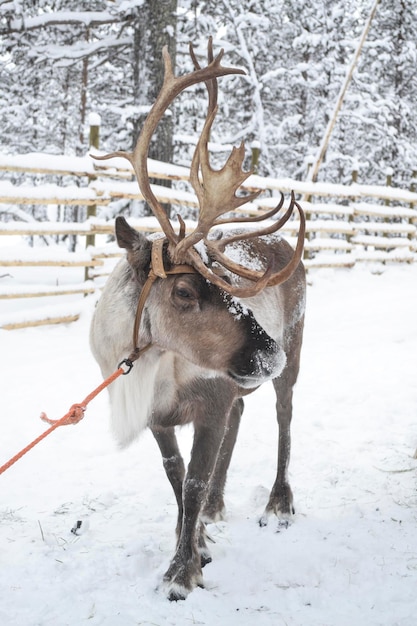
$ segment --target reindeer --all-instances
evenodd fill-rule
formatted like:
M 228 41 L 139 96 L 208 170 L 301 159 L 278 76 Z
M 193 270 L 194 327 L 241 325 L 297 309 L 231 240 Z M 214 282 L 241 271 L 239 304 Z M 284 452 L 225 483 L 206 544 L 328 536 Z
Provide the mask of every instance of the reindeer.
M 178 505 L 176 552 L 164 576 L 164 584 L 169 600 L 184 599 L 194 587 L 203 586 L 202 567 L 212 560 L 206 542 L 205 523 L 225 518 L 224 485 L 243 409 L 243 397 L 267 381 L 272 381 L 277 397 L 276 407 L 279 431 L 277 476 L 260 523 L 265 526 L 271 513 L 288 520 L 293 512 L 293 496 L 288 480 L 293 387 L 298 375 L 305 305 L 305 274 L 301 260 L 305 229 L 305 215 L 293 197 L 282 218 L 270 221 L 261 229 L 232 227 L 227 233 L 213 234 L 211 228 L 242 221 L 252 222 L 273 217 L 283 206 L 283 197 L 277 207 L 260 218 L 223 217 L 261 193 L 235 194 L 251 172 L 243 172 L 244 146 L 234 148 L 222 170 L 211 169 L 208 153 L 208 139 L 217 109 L 217 77 L 243 71 L 221 65 L 223 50 L 214 58 L 210 39 L 207 67 L 201 68 L 190 45 L 195 71 L 179 77 L 175 76 L 167 50 L 163 50 L 165 72 L 163 86 L 145 122 L 133 153 L 117 152 L 100 158 L 125 157 L 132 163 L 142 193 L 160 223 L 165 237 L 153 240 L 132 229 L 123 217 L 116 218 L 115 230 L 118 244 L 128 252 L 109 277 L 93 317 L 91 329 L 91 348 L 104 376 L 108 376 L 120 360 L 126 365 L 126 373 L 109 387 L 113 430 L 121 446 L 127 445 L 147 427 L 151 429 L 162 454 L 163 464 Z M 190 180 L 198 198 L 200 210 L 196 228 L 188 235 L 181 217 L 177 234 L 149 184 L 147 161 L 149 145 L 159 120 L 176 96 L 188 87 L 204 81 L 210 96 L 207 117 L 191 163 Z M 195 429 L 189 465 L 185 471 L 174 428 L 192 422 Z M 295 251 L 277 232 L 297 207 L 300 218 L 300 228 Z

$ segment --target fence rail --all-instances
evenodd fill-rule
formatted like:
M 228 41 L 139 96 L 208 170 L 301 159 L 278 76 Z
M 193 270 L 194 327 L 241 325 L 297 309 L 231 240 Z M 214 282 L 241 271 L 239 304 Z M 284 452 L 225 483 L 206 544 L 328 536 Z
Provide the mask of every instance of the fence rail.
M 307 215 L 305 251 L 305 264 L 308 270 L 324 267 L 350 267 L 366 261 L 385 263 L 413 262 L 417 261 L 417 192 L 385 186 L 352 184 L 344 186 L 335 184 L 303 182 L 287 179 L 264 178 L 253 175 L 248 178 L 243 187 L 248 190 L 261 189 L 266 194 L 241 208 L 242 214 L 259 214 L 277 205 L 279 192 L 295 191 Z M 84 222 L 36 221 L 26 213 L 22 213 L 27 221 L 0 221 L 0 299 L 4 302 L 14 300 L 45 298 L 53 295 L 78 297 L 96 291 L 121 254 L 115 245 L 96 245 L 96 236 L 113 234 L 113 221 L 91 217 Z M 90 157 L 69 157 L 40 154 L 0 156 L 0 175 L 12 178 L 17 174 L 25 174 L 25 184 L 17 185 L 9 180 L 0 180 L 0 214 L 11 206 L 44 205 L 102 207 L 121 199 L 142 199 L 129 164 L 120 158 L 96 164 Z M 149 160 L 148 166 L 151 178 L 174 180 L 174 189 L 155 184 L 152 188 L 159 202 L 197 208 L 196 194 L 183 190 L 189 176 L 188 169 Z M 68 285 L 56 285 L 15 283 L 7 268 L 55 268 L 87 268 L 82 282 L 78 276 Z M 20 237 L 61 239 L 66 236 L 81 238 L 82 242 L 77 251 L 68 253 L 63 244 L 39 247 L 2 246 L 1 236 Z M 16 328 L 77 318 L 77 312 L 72 311 L 54 315 L 37 314 L 36 319 L 11 319 L 0 316 L 0 328 Z M 154 217 L 130 219 L 131 224 L 139 230 L 152 233 L 161 229 Z M 295 240 L 299 223 L 296 217 L 283 226 L 282 232 L 290 242 Z M 42 177 L 61 176 L 60 184 L 42 183 Z M 72 184 L 65 185 L 65 176 L 72 176 Z M 37 184 L 26 182 L 35 175 Z M 175 188 L 175 181 L 181 181 L 181 188 Z M 186 220 L 188 227 L 192 228 L 194 222 Z M 78 185 L 73 183 L 73 177 L 78 178 Z

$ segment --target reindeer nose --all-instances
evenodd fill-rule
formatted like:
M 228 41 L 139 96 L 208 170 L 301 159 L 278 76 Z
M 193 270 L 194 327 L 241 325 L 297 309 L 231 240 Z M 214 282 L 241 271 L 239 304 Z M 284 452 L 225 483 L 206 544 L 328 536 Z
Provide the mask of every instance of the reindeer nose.
M 257 333 L 251 335 L 251 339 L 246 346 L 235 355 L 232 366 L 229 370 L 229 375 L 241 386 L 247 388 L 252 388 L 257 386 L 268 380 L 274 379 L 280 375 L 286 364 L 286 357 L 285 353 L 272 338 L 258 326 Z
M 260 351 L 255 354 L 253 361 L 253 375 L 259 375 L 260 378 L 272 379 L 280 375 L 285 366 L 286 360 L 285 352 L 275 344 L 276 349 L 267 353 Z

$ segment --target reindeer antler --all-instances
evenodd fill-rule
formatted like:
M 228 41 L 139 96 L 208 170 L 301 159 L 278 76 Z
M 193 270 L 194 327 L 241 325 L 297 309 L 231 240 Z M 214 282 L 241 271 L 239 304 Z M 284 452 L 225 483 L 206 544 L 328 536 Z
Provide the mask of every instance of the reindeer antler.
M 243 171 L 244 143 L 232 150 L 224 166 L 219 170 L 214 170 L 209 163 L 208 144 L 210 133 L 217 111 L 217 78 L 221 76 L 246 73 L 242 69 L 225 67 L 221 63 L 224 52 L 223 48 L 214 58 L 211 36 L 208 45 L 208 66 L 201 68 L 190 43 L 190 52 L 194 65 L 194 71 L 178 78 L 174 75 L 167 47 L 163 48 L 164 70 L 164 81 L 160 92 L 145 121 L 133 153 L 117 152 L 99 158 L 104 159 L 121 156 L 129 160 L 135 171 L 142 194 L 157 218 L 169 242 L 169 253 L 174 264 L 190 264 L 209 281 L 233 295 L 248 297 L 256 294 L 266 286 L 282 283 L 293 273 L 301 260 L 305 230 L 305 219 L 303 211 L 292 195 L 290 206 L 282 218 L 267 228 L 217 241 L 209 239 L 209 232 L 213 227 L 232 222 L 256 222 L 274 216 L 282 208 L 283 198 L 276 208 L 260 217 L 236 218 L 220 218 L 225 214 L 233 211 L 244 204 L 255 199 L 261 192 L 256 192 L 241 196 L 236 195 L 241 185 L 253 173 Z M 176 234 L 168 217 L 152 191 L 149 181 L 147 159 L 151 138 L 161 117 L 177 95 L 190 86 L 200 82 L 205 82 L 209 97 L 208 113 L 192 161 L 190 172 L 190 181 L 196 193 L 200 207 L 197 226 L 192 233 L 186 236 L 183 223 L 180 218 L 180 235 Z M 296 249 L 290 262 L 282 269 L 275 268 L 275 261 L 263 272 L 247 268 L 231 260 L 224 253 L 225 247 L 238 239 L 246 239 L 276 232 L 291 216 L 295 206 L 300 214 L 300 226 Z M 241 277 L 253 281 L 251 286 L 232 286 L 206 265 L 194 247 L 199 241 L 203 241 L 211 257 L 225 268 Z
M 152 209 L 170 243 L 175 245 L 179 240 L 168 217 L 152 191 L 150 187 L 147 160 L 150 142 L 157 125 L 168 107 L 179 94 L 191 85 L 210 80 L 216 77 L 231 74 L 244 74 L 243 70 L 232 68 L 222 67 L 221 62 L 224 53 L 223 48 L 218 55 L 212 59 L 208 66 L 202 69 L 200 68 L 191 73 L 178 77 L 174 75 L 168 49 L 165 45 L 162 52 L 164 64 L 164 81 L 158 96 L 145 121 L 133 152 L 118 151 L 104 156 L 95 156 L 94 158 L 101 160 L 109 159 L 117 156 L 125 158 L 130 162 L 135 172 L 142 195 Z

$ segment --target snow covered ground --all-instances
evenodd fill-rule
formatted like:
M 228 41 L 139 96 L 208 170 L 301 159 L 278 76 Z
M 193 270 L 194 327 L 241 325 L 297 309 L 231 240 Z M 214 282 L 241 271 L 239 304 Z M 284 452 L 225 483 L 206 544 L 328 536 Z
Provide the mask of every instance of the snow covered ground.
M 118 452 L 109 434 L 107 394 L 94 399 L 80 425 L 59 428 L 1 476 L 0 521 L 0 623 L 5 626 L 106 626 L 216 624 L 231 626 L 414 626 L 417 622 L 417 463 L 413 457 L 417 444 L 417 264 L 382 268 L 382 274 L 371 273 L 369 266 L 347 270 L 320 270 L 311 274 L 302 369 L 296 391 L 291 478 L 297 508 L 293 524 L 284 532 L 273 519 L 266 529 L 257 525 L 275 475 L 276 431 L 272 385 L 266 385 L 246 400 L 246 408 L 227 486 L 228 520 L 211 526 L 213 562 L 204 569 L 205 589 L 196 589 L 185 602 L 170 603 L 157 588 L 174 550 L 176 506 L 155 444 L 148 432 L 126 451 Z M 73 403 L 81 401 L 100 381 L 100 373 L 88 349 L 88 330 L 94 299 L 86 297 L 80 321 L 66 326 L 0 332 L 1 385 L 0 466 L 47 428 L 37 417 L 42 410 L 52 418 L 61 417 Z M 186 427 L 180 437 L 187 456 L 193 431 Z M 70 532 L 79 519 L 82 523 L 80 536 Z

